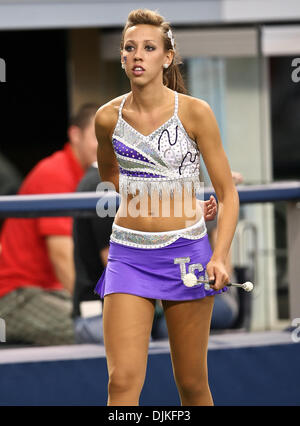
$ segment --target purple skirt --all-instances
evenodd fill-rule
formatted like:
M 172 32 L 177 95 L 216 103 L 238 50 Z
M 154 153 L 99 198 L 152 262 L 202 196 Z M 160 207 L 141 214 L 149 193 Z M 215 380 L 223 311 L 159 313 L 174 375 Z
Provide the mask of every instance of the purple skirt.
M 206 290 L 203 283 L 188 287 L 183 281 L 184 275 L 193 273 L 197 278 L 203 277 L 207 278 L 206 271 L 206 266 L 211 257 L 212 252 L 206 231 L 202 232 L 198 239 L 195 233 L 196 227 L 192 226 L 184 229 L 183 231 L 192 230 L 187 234 L 188 238 L 178 237 L 180 230 L 175 241 L 163 247 L 147 248 L 135 247 L 140 244 L 127 245 L 111 240 L 109 249 L 108 262 L 95 288 L 95 292 L 102 298 L 111 293 L 125 293 L 153 299 L 176 301 L 192 300 L 224 292 L 227 288 L 217 291 L 212 289 Z M 117 227 L 113 225 L 112 237 L 118 231 L 126 230 L 126 228 Z M 154 235 L 169 234 L 158 232 Z M 149 234 L 139 232 L 139 236 Z

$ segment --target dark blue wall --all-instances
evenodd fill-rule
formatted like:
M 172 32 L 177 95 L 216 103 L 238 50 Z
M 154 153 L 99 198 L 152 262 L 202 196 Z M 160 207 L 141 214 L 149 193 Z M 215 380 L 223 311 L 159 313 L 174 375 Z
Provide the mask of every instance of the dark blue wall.
M 231 349 L 210 350 L 208 354 L 209 376 L 211 389 L 216 405 L 300 405 L 300 371 L 299 367 L 300 351 L 300 344 L 292 344 Z M 0 365 L 0 405 L 106 405 L 107 393 L 107 371 L 105 357 L 95 359 L 88 359 L 42 362 L 34 362 Z M 169 353 L 149 354 L 149 359 L 146 379 L 140 401 L 140 405 L 160 405 L 175 406 L 180 404 L 176 387 L 173 379 L 171 362 Z

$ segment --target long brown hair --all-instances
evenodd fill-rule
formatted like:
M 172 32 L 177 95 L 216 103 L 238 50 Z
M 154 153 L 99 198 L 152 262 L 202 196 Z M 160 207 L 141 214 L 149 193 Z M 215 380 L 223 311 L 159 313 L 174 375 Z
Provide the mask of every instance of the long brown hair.
M 176 43 L 173 38 L 174 48 L 173 48 L 171 39 L 168 35 L 168 33 L 171 29 L 169 22 L 166 22 L 164 18 L 155 11 L 147 9 L 138 9 L 130 12 L 123 30 L 121 40 L 121 50 L 123 50 L 125 33 L 128 28 L 141 24 L 148 25 L 152 25 L 161 28 L 163 37 L 165 50 L 174 50 L 174 57 L 171 64 L 168 68 L 163 70 L 163 82 L 167 87 L 180 93 L 186 94 L 187 92 L 179 66 L 182 63 L 176 48 Z

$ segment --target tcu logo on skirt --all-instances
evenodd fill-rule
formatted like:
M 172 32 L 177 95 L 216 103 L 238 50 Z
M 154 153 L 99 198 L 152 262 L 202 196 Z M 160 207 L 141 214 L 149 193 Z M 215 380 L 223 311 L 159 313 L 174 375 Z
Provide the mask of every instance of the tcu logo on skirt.
M 195 270 L 198 270 L 199 272 L 204 271 L 204 267 L 201 263 L 197 263 L 188 265 L 188 274 L 186 271 L 186 264 L 190 262 L 190 258 L 188 257 L 181 257 L 177 258 L 174 258 L 174 264 L 179 264 L 180 268 L 181 278 L 185 286 L 190 287 L 201 284 L 197 282 L 197 278 L 194 273 Z M 205 270 L 205 275 L 201 276 L 198 277 L 199 280 L 208 280 L 208 276 Z

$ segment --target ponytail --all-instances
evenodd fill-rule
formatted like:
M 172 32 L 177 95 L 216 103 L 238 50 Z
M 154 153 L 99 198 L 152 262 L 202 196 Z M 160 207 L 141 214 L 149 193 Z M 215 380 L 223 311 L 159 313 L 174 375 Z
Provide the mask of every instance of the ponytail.
M 187 94 L 187 90 L 180 70 L 179 68 L 179 64 L 174 64 L 174 58 L 173 61 L 169 67 L 168 69 L 164 70 L 163 75 L 163 81 L 164 85 L 173 90 L 178 92 L 179 93 Z

